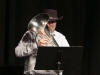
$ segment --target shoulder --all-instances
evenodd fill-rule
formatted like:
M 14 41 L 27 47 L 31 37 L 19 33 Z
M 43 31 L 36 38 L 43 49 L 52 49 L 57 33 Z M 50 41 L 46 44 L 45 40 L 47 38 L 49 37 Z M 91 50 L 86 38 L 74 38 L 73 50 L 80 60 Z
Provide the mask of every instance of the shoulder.
M 23 36 L 22 38 L 25 39 L 34 39 L 36 34 L 35 33 L 30 31 L 26 31 Z
M 26 35 L 24 34 L 29 34 L 33 32 L 30 31 L 27 31 L 23 34 Z
M 30 31 L 26 31 L 23 36 L 25 36 L 28 35 L 26 36 L 37 35 L 35 33 Z

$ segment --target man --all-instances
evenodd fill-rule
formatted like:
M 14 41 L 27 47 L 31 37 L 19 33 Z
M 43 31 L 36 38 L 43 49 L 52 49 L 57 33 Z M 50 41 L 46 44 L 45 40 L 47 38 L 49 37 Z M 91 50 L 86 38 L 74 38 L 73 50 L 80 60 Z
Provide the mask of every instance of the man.
M 57 75 L 57 71 L 55 70 L 36 70 L 34 69 L 36 61 L 37 52 L 38 48 L 38 46 L 49 46 L 58 47 L 56 46 L 60 47 L 64 46 L 65 47 L 69 47 L 69 44 L 64 35 L 59 32 L 55 30 L 57 21 L 62 19 L 60 18 L 58 18 L 57 15 L 57 11 L 52 9 L 44 9 L 43 13 L 47 13 L 49 16 L 49 20 L 47 24 L 47 26 L 46 26 L 44 31 L 42 30 L 38 31 L 41 32 L 37 35 L 36 33 L 34 32 L 32 32 L 28 30 L 23 36 L 20 42 L 16 48 L 15 47 L 15 52 L 16 56 L 21 57 L 27 57 L 25 64 L 24 74 L 27 75 Z M 39 34 L 44 36 L 47 35 L 46 38 L 41 38 L 41 36 L 39 36 Z M 59 75 L 62 75 L 62 72 L 60 72 Z M 50 37 L 51 39 L 48 38 Z M 37 36 L 36 38 L 36 34 Z
M 62 19 L 62 15 L 59 19 L 57 16 L 57 11 L 56 10 L 48 9 L 44 9 L 43 12 L 48 14 L 50 17 L 49 18 L 49 22 L 47 24 L 47 28 L 46 26 L 45 31 L 48 35 L 51 34 L 54 38 L 56 42 L 59 46 L 69 46 L 69 45 L 64 35 L 59 32 L 56 31 L 55 28 L 56 30 L 56 25 L 57 21 Z M 41 39 L 40 43 L 42 41 L 43 42 Z M 47 41 L 46 39 L 45 41 Z M 49 31 L 48 32 L 48 30 L 49 30 Z

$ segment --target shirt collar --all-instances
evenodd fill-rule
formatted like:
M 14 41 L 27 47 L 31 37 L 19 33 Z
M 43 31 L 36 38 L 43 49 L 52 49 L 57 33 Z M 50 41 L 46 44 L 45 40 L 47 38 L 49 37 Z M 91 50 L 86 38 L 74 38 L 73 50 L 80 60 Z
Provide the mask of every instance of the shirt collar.
M 51 36 L 56 36 L 55 31 L 55 30 L 49 34 L 53 35 Z

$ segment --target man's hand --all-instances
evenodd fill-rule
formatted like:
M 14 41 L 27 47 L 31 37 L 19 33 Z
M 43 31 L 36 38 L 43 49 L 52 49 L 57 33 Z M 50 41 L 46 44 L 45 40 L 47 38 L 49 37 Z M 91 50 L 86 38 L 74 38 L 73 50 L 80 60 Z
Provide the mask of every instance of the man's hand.
M 38 45 L 41 46 L 45 46 L 48 42 L 48 40 L 44 38 L 44 39 L 39 40 Z

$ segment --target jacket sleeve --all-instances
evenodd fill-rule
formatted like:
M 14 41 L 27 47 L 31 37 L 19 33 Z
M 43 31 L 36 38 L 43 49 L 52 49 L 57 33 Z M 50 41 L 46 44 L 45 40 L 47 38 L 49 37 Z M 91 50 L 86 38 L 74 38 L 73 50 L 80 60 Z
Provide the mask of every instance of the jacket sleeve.
M 71 47 L 70 46 L 65 36 L 63 36 L 63 38 L 61 42 L 63 46 L 67 47 Z
M 35 36 L 32 32 L 28 31 L 23 35 L 23 36 L 18 45 L 15 49 L 15 54 L 17 57 L 21 57 L 28 56 L 32 54 L 36 54 L 37 52 L 37 45 L 35 40 Z

